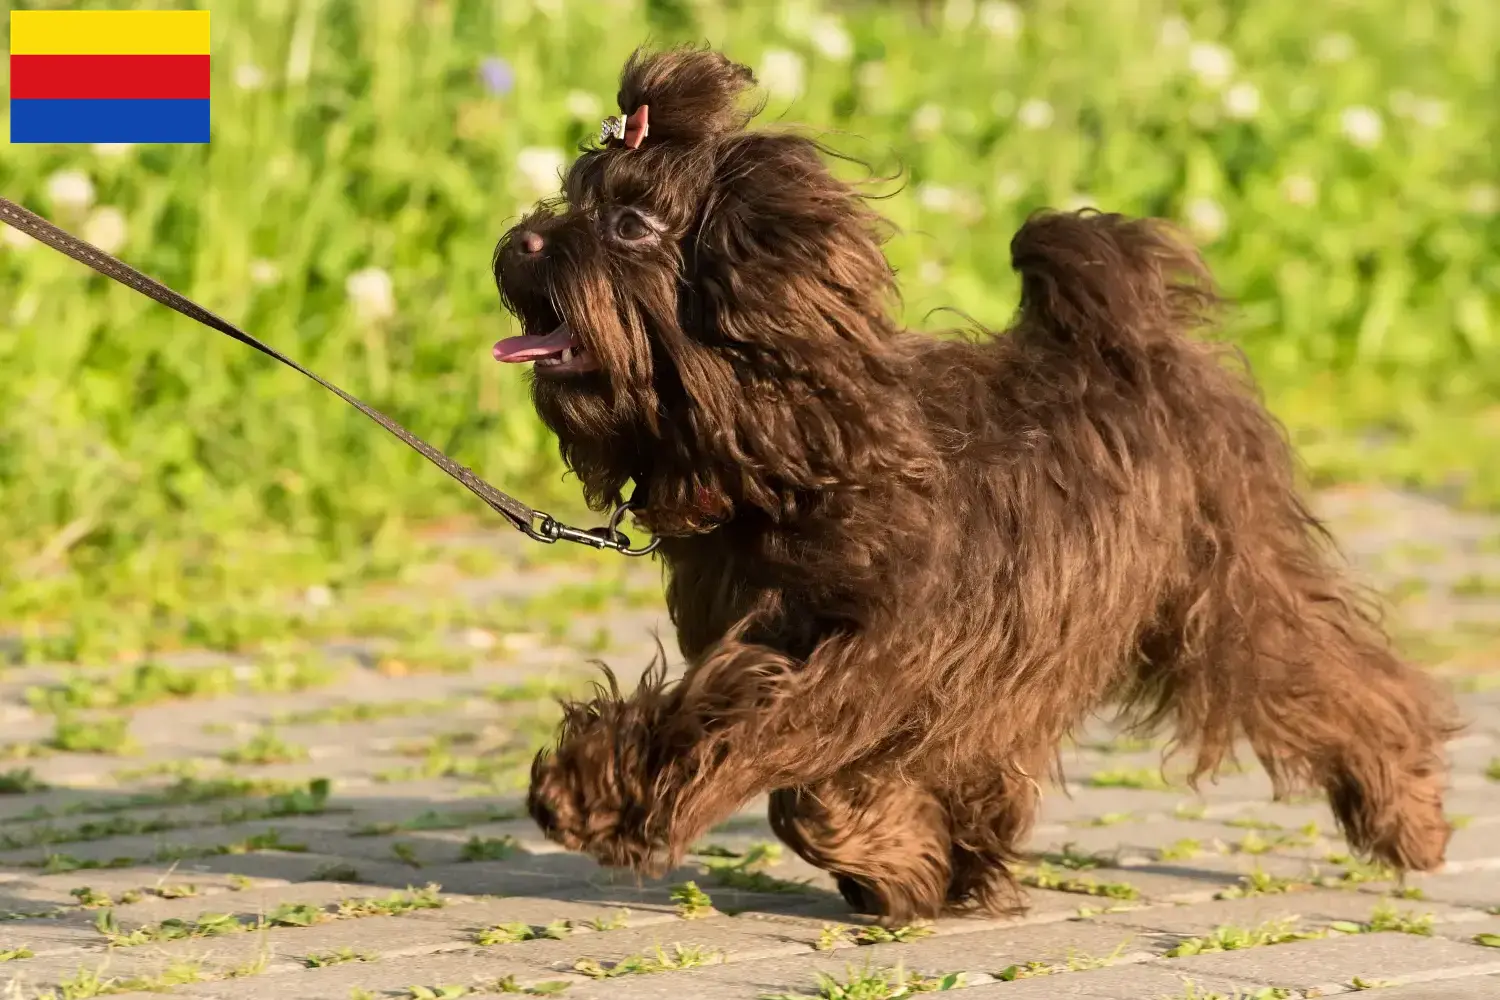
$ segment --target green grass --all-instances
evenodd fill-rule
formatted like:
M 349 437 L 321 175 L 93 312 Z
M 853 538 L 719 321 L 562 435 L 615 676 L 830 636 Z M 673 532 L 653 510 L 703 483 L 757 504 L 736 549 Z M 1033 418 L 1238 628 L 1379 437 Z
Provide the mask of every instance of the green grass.
M 902 229 L 890 248 L 913 325 L 953 323 L 943 305 L 1000 325 L 1016 304 L 1006 244 L 1029 209 L 1082 202 L 1191 221 L 1238 311 L 1232 325 L 1318 481 L 1375 478 L 1456 488 L 1471 503 L 1500 502 L 1500 467 L 1476 459 L 1500 446 L 1500 280 L 1493 266 L 1500 239 L 1491 151 L 1500 141 L 1489 90 L 1500 19 L 1494 4 L 1331 3 L 1195 1 L 1179 8 L 1162 0 L 955 5 L 979 20 L 919 19 L 914 4 L 739 3 L 650 0 L 556 4 L 276 2 L 221 5 L 213 17 L 214 137 L 209 145 L 99 151 L 86 146 L 14 146 L 0 162 L 0 191 L 89 236 L 123 224 L 122 256 L 346 386 L 504 487 L 549 504 L 577 502 L 527 398 L 523 372 L 490 362 L 487 346 L 514 329 L 499 307 L 487 267 L 495 239 L 606 113 L 622 58 L 641 40 L 707 39 L 757 68 L 773 90 L 767 114 L 827 131 L 831 144 L 884 170 L 901 163 L 910 182 L 881 206 Z M 69 660 L 175 644 L 243 649 L 286 622 L 285 593 L 340 594 L 366 580 L 391 576 L 419 551 L 409 529 L 420 519 L 482 514 L 475 500 L 345 405 L 294 374 L 47 250 L 0 241 L 0 494 L 0 619 L 22 626 L 28 656 Z M 480 69 L 489 57 L 509 60 L 515 89 L 488 93 Z M 392 309 L 348 286 L 381 287 L 388 275 Z M 784 89 L 788 63 L 802 65 L 802 86 Z M 311 626 L 330 608 L 310 607 L 293 618 Z M 90 197 L 69 202 L 82 176 Z

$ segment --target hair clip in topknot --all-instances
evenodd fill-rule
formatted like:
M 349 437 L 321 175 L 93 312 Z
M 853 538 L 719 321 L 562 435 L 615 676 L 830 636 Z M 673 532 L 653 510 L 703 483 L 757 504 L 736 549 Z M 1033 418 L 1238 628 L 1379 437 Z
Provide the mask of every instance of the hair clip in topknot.
M 613 139 L 622 140 L 626 148 L 637 149 L 649 133 L 649 121 L 648 106 L 642 105 L 627 117 L 611 116 L 605 118 L 601 124 L 600 135 L 601 145 Z

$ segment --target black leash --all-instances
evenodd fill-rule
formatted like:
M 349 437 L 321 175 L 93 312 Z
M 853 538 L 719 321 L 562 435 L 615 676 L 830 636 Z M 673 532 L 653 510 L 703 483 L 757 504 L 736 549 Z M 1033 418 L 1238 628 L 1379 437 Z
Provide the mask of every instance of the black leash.
M 98 272 L 194 320 L 240 342 L 292 368 L 343 399 L 455 479 L 530 538 L 549 544 L 564 540 L 634 556 L 648 555 L 659 545 L 659 539 L 636 549 L 618 526 L 631 505 L 622 505 L 612 513 L 607 527 L 585 530 L 563 524 L 547 513 L 535 509 L 492 486 L 390 418 L 295 361 L 199 305 L 94 246 L 75 237 L 32 212 L 0 196 L 0 220 Z

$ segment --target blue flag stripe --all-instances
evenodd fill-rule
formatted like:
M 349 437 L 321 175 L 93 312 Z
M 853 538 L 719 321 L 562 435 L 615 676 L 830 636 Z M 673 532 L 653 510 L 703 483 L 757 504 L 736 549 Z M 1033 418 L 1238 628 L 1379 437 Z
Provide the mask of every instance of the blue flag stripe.
M 12 99 L 11 104 L 10 142 L 15 143 L 83 143 L 106 142 L 156 143 L 207 143 L 210 138 L 210 102 L 205 99 Z

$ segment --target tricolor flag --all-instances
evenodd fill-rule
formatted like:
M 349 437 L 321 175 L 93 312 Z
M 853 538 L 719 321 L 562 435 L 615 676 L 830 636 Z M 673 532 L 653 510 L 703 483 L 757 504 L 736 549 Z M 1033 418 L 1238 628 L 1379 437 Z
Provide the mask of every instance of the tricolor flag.
M 10 142 L 15 143 L 207 143 L 210 137 L 210 100 L 209 12 L 205 11 L 13 11 L 10 15 Z

